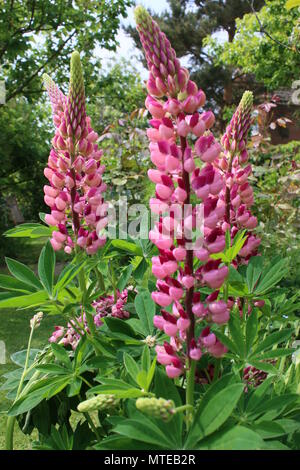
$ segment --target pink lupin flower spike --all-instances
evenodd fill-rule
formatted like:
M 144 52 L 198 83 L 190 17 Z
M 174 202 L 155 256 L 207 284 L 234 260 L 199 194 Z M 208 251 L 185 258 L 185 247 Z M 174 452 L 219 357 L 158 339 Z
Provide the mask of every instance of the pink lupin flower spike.
M 44 186 L 44 200 L 51 210 L 51 214 L 47 214 L 45 218 L 46 223 L 56 228 L 50 241 L 55 251 L 64 248 L 65 253 L 71 253 L 75 247 L 85 250 L 87 254 L 93 254 L 106 242 L 102 232 L 107 223 L 106 211 L 107 207 L 103 199 L 103 194 L 107 187 L 102 180 L 104 167 L 101 163 L 102 152 L 96 142 L 99 136 L 92 130 L 90 118 L 86 116 L 84 85 L 79 53 L 74 51 L 71 58 L 71 72 L 69 93 L 66 98 L 47 74 L 43 76 L 44 82 L 50 98 L 53 114 L 53 121 L 56 128 L 48 161 L 48 165 L 43 172 L 50 183 Z
M 216 299 L 205 305 L 197 298 L 197 287 L 203 284 L 214 289 L 221 287 L 228 273 L 228 267 L 210 259 L 210 255 L 223 250 L 225 246 L 225 235 L 222 229 L 225 213 L 225 201 L 219 198 L 224 186 L 223 172 L 217 165 L 222 149 L 210 130 L 215 120 L 212 111 L 198 111 L 205 103 L 205 95 L 189 77 L 189 72 L 182 67 L 166 36 L 144 8 L 139 6 L 135 11 L 135 19 L 149 69 L 149 79 L 147 83 L 148 94 L 145 104 L 152 117 L 149 122 L 150 127 L 147 132 L 152 163 L 155 167 L 148 171 L 149 178 L 155 185 L 155 197 L 150 200 L 150 208 L 152 212 L 159 215 L 159 219 L 149 234 L 149 239 L 158 247 L 159 255 L 152 258 L 152 272 L 157 279 L 157 291 L 152 292 L 152 298 L 161 308 L 161 315 L 154 316 L 154 325 L 170 337 L 170 342 L 184 346 L 175 354 L 171 346 L 157 347 L 158 361 L 165 365 L 168 376 L 174 378 L 183 373 L 185 364 L 191 360 L 200 360 L 204 346 L 195 339 L 195 318 L 222 324 L 229 320 L 229 311 L 225 302 Z M 199 216 L 196 206 L 191 206 L 191 196 L 193 192 L 204 205 L 204 239 L 196 242 L 197 247 L 190 247 L 191 233 Z M 194 273 L 193 262 L 194 256 L 205 263 L 199 272 Z M 216 352 L 225 351 L 216 340 L 210 350 Z M 200 169 L 195 162 L 196 158 L 203 164 Z M 179 214 L 184 214 L 184 221 L 180 218 Z M 185 207 L 189 207 L 188 211 L 184 212 Z

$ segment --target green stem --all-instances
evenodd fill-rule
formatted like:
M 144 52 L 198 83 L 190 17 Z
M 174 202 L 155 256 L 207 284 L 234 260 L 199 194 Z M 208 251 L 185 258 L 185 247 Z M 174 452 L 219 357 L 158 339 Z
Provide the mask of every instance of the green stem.
M 79 285 L 82 295 L 82 304 L 84 304 L 86 292 L 86 285 L 85 274 L 83 269 L 82 268 L 78 274 Z M 96 330 L 92 313 L 87 310 L 89 309 L 86 309 L 85 313 L 89 330 L 92 337 L 94 337 Z
M 22 388 L 25 376 L 26 376 L 28 365 L 30 353 L 31 344 L 33 335 L 34 328 L 31 328 L 31 330 L 29 338 L 27 350 L 25 362 L 23 371 L 20 382 L 18 388 L 16 397 L 15 402 L 19 396 L 20 393 Z
M 101 272 L 96 268 L 95 271 L 96 271 L 96 275 L 98 280 L 98 285 L 100 290 L 103 291 L 104 295 L 105 295 L 106 290 L 105 285 L 104 278 Z
M 6 431 L 6 436 L 5 440 L 6 444 L 6 450 L 13 450 L 13 442 L 14 426 L 16 418 L 15 416 L 10 416 L 7 418 Z
M 82 295 L 83 300 L 86 293 L 86 286 L 84 270 L 82 269 L 81 269 L 78 274 L 79 285 Z
M 190 405 L 186 405 L 188 404 L 184 405 L 183 405 L 175 408 L 174 413 L 176 413 L 189 410 L 190 411 L 194 410 L 192 409 L 194 408 Z
M 98 442 L 101 442 L 101 437 L 93 421 L 88 412 L 84 412 L 83 414 L 86 420 L 90 426 L 92 430 L 95 434 L 97 438 Z
M 228 291 L 229 287 L 228 280 L 226 280 L 224 286 L 224 301 L 227 302 L 228 300 Z
M 77 376 L 87 385 L 88 385 L 89 388 L 91 388 L 94 386 L 92 385 L 83 377 L 81 376 Z
M 211 383 L 211 378 L 209 374 L 207 369 L 205 367 L 203 370 L 207 379 L 209 384 Z
M 18 387 L 15 400 L 14 399 L 14 404 L 17 400 L 21 392 L 26 374 L 27 374 L 27 370 L 29 361 L 31 344 L 33 335 L 34 328 L 31 328 L 30 334 L 28 342 L 27 350 L 24 367 L 23 371 Z M 13 450 L 13 441 L 14 427 L 16 419 L 16 416 L 9 416 L 7 420 L 6 431 L 6 449 L 9 450 Z
M 196 361 L 191 359 L 190 363 L 190 367 L 188 372 L 187 373 L 186 397 L 186 404 L 188 407 L 186 415 L 186 422 L 187 430 L 189 429 L 192 422 L 193 415 L 194 401 L 194 393 L 195 379 Z
M 113 288 L 114 302 L 115 304 L 117 301 L 117 291 L 115 275 L 112 263 L 109 263 L 109 269 L 112 287 Z
M 221 366 L 222 359 L 217 359 L 216 361 L 216 365 L 214 371 L 213 383 L 217 381 L 218 379 L 219 374 Z
M 24 387 L 19 396 L 19 398 L 20 398 L 25 395 L 32 385 L 32 384 L 36 383 L 39 378 L 42 374 L 41 372 L 37 371 L 36 370 L 28 382 Z M 29 370 L 30 369 L 28 369 L 27 374 Z

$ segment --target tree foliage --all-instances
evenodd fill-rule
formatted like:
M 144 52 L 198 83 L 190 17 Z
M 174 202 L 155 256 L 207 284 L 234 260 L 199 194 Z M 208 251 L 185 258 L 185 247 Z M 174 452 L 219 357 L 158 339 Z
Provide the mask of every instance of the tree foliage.
M 94 79 L 97 72 L 93 55 L 95 47 L 114 50 L 116 46 L 116 36 L 120 21 L 120 16 L 126 17 L 126 7 L 131 4 L 131 0 L 114 0 L 110 1 L 80 0 L 73 1 L 57 0 L 28 0 L 24 1 L 20 0 L 12 1 L 4 0 L 0 10 L 0 61 L 6 85 L 7 94 L 6 102 L 17 96 L 22 95 L 31 101 L 41 90 L 40 76 L 45 72 L 52 73 L 57 71 L 56 77 L 59 83 L 66 72 L 66 67 L 71 51 L 77 48 L 82 51 L 82 58 L 87 71 L 87 85 Z
M 146 133 L 145 128 L 147 111 L 144 107 L 144 100 L 145 92 L 140 75 L 134 67 L 128 62 L 123 60 L 113 63 L 107 72 L 101 74 L 95 87 L 96 102 L 89 104 L 89 110 L 97 131 L 101 136 L 102 146 L 104 150 L 103 161 L 106 166 L 107 174 L 103 176 L 108 185 L 109 199 L 117 199 L 121 196 L 126 196 L 130 202 L 146 200 L 146 187 L 148 183 L 143 177 L 146 171 L 149 159 L 147 149 Z M 110 184 L 113 178 L 114 185 Z
M 241 19 L 236 19 L 237 32 L 233 41 L 221 45 L 210 39 L 206 43 L 212 45 L 211 51 L 217 59 L 218 66 L 229 64 L 247 74 L 253 74 L 256 80 L 264 84 L 268 89 L 273 90 L 282 86 L 291 86 L 292 82 L 299 78 L 300 52 L 299 44 L 300 32 L 299 15 L 296 9 L 288 11 L 285 7 L 285 0 L 265 1 L 266 5 L 257 13 L 248 13 Z
M 0 80 L 5 80 L 6 102 L 0 108 L 0 123 L 2 131 L 0 138 L 0 154 L 1 162 L 0 181 L 1 185 L 0 202 L 3 215 L 0 226 L 1 232 L 13 223 L 8 201 L 13 199 L 13 204 L 26 220 L 36 220 L 38 212 L 44 209 L 42 187 L 45 182 L 42 169 L 47 158 L 47 152 L 52 124 L 49 118 L 49 110 L 42 95 L 43 91 L 41 76 L 46 70 L 60 83 L 66 74 L 70 53 L 77 46 L 80 50 L 86 72 L 85 78 L 88 95 L 96 95 L 99 89 L 97 85 L 101 63 L 95 56 L 95 50 L 101 48 L 114 50 L 116 46 L 116 36 L 122 16 L 126 16 L 126 7 L 131 4 L 131 0 L 96 1 L 92 0 L 59 1 L 47 0 L 42 2 L 35 0 L 22 1 L 18 0 L 11 2 L 6 0 L 1 2 L 0 11 Z

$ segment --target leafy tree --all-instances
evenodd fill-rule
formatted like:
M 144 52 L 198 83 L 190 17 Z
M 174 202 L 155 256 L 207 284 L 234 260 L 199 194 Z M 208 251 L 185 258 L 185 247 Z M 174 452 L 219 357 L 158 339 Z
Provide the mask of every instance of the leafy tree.
M 144 178 L 149 162 L 145 129 L 147 112 L 144 107 L 145 93 L 139 73 L 129 62 L 123 59 L 119 62 L 113 62 L 107 72 L 101 74 L 95 86 L 93 96 L 94 102 L 89 104 L 88 109 L 96 129 L 101 136 L 101 146 L 104 150 L 103 161 L 107 169 L 104 178 L 108 185 L 107 195 L 109 199 L 117 199 L 121 196 L 126 196 L 131 203 L 147 199 L 146 187 L 149 186 L 148 181 Z M 113 184 L 110 183 L 113 178 Z
M 296 8 L 294 7 L 300 6 L 300 0 L 288 0 L 286 3 L 286 8 L 289 9 Z
M 126 7 L 131 4 L 131 0 L 96 1 L 90 0 L 62 1 L 45 0 L 9 1 L 0 1 L 0 80 L 5 80 L 6 102 L 0 108 L 0 123 L 1 127 L 0 146 L 1 169 L 0 174 L 1 191 L 0 202 L 3 215 L 0 227 L 1 232 L 14 222 L 10 205 L 10 201 L 25 220 L 35 220 L 39 211 L 44 209 L 42 187 L 44 183 L 43 170 L 47 158 L 50 138 L 49 130 L 53 128 L 42 96 L 43 89 L 41 79 L 42 73 L 48 71 L 60 83 L 67 72 L 70 53 L 75 47 L 80 50 L 82 60 L 85 64 L 86 75 L 87 95 L 91 95 L 94 90 L 90 83 L 96 83 L 99 76 L 100 63 L 95 61 L 94 50 L 101 47 L 113 50 L 116 46 L 116 36 L 121 16 L 126 16 Z
M 49 111 L 43 102 L 29 104 L 25 97 L 20 97 L 11 101 L 0 109 L 0 124 L 2 131 L 0 135 L 0 157 L 1 161 L 0 180 L 0 196 L 1 214 L 0 229 L 1 233 L 13 223 L 19 223 L 23 220 L 37 220 L 38 212 L 44 209 L 42 186 L 46 183 L 43 174 L 43 168 L 48 156 L 48 145 L 51 135 L 49 131 L 52 124 L 48 118 Z M 9 253 L 10 244 L 6 243 L 6 253 Z M 17 212 L 17 218 L 13 216 L 13 211 Z M 2 238 L 1 248 L 5 242 Z
M 130 113 L 137 108 L 144 106 L 145 96 L 145 91 L 143 87 L 141 78 L 138 72 L 132 64 L 128 60 L 122 59 L 119 61 L 114 61 L 108 66 L 106 70 L 101 72 L 93 89 L 93 97 L 96 95 L 97 102 L 96 107 L 92 105 L 94 110 L 98 108 L 98 114 L 100 107 L 101 117 L 101 125 L 104 127 L 117 117 L 121 117 L 125 113 Z
M 296 9 L 288 11 L 285 7 L 285 0 L 267 0 L 265 5 L 258 13 L 254 12 L 247 14 L 241 19 L 236 20 L 237 32 L 233 41 L 221 45 L 210 39 L 207 44 L 213 45 L 211 51 L 217 59 L 217 66 L 229 64 L 247 74 L 252 74 L 258 82 L 263 83 L 270 91 L 282 86 L 291 86 L 294 80 L 299 79 L 300 49 L 298 45 L 300 36 L 299 14 Z
M 6 85 L 7 94 L 6 99 L 8 103 L 12 98 L 23 95 L 31 102 L 41 91 L 40 75 L 45 72 L 52 73 L 59 70 L 56 75 L 59 83 L 66 72 L 66 67 L 70 53 L 77 48 L 81 51 L 83 61 L 86 67 L 87 85 L 98 75 L 93 54 L 95 47 L 103 47 L 107 49 L 114 50 L 116 46 L 116 35 L 120 22 L 120 16 L 126 17 L 126 8 L 133 2 L 129 0 L 77 0 L 73 1 L 57 0 L 29 0 L 25 1 L 21 0 L 10 1 L 6 0 L 1 2 L 0 17 L 0 61 Z

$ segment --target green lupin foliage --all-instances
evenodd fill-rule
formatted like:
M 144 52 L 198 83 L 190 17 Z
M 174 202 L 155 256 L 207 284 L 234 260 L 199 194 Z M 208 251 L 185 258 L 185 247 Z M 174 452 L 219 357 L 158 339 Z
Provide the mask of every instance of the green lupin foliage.
M 114 408 L 119 404 L 120 400 L 113 395 L 111 394 L 100 394 L 82 402 L 77 407 L 78 411 L 83 413 L 98 410 L 104 410 Z
M 142 397 L 137 399 L 136 404 L 137 409 L 142 412 L 150 416 L 162 419 L 162 420 L 167 421 L 172 418 L 175 410 L 175 403 L 171 400 L 167 400 L 163 398 L 158 398 L 153 397 L 153 398 Z

